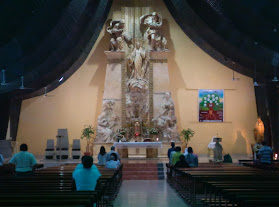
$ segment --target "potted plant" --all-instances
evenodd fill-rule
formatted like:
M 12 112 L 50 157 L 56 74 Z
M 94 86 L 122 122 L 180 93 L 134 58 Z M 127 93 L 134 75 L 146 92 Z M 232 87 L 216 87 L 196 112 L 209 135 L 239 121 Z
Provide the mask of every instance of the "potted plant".
M 192 129 L 188 128 L 187 130 L 183 129 L 180 134 L 183 138 L 186 144 L 186 149 L 188 145 L 188 143 L 192 137 L 193 137 L 195 133 Z
M 85 151 L 84 155 L 90 155 L 89 148 L 90 140 L 93 139 L 93 135 L 96 133 L 94 131 L 96 130 L 91 126 L 93 125 L 84 125 L 84 129 L 82 130 L 82 134 L 80 138 L 83 139 L 85 138 L 87 140 L 86 153 Z

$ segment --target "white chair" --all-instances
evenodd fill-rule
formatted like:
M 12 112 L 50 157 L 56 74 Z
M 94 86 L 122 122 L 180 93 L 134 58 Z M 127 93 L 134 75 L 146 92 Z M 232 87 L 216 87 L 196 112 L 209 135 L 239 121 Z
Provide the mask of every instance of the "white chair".
M 72 153 L 72 159 L 79 159 L 80 157 L 81 152 L 80 151 L 80 139 L 75 139 L 73 140 Z
M 67 129 L 58 129 L 57 137 L 56 152 L 56 159 L 60 159 L 60 155 L 61 155 L 61 159 L 68 159 L 69 155 L 69 150 L 68 133 Z
M 47 141 L 47 145 L 45 151 L 45 159 L 53 159 L 53 158 L 55 154 L 54 149 L 55 151 L 54 144 L 54 139 L 48 139 Z

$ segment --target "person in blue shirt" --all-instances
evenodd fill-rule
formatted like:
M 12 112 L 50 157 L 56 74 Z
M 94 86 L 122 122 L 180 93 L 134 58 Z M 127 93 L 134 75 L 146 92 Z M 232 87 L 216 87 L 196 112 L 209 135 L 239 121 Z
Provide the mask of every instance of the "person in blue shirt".
M 115 151 L 115 147 L 113 145 L 111 148 L 111 151 L 107 153 L 107 161 L 109 161 L 111 154 L 114 153 L 117 155 L 117 160 L 120 160 L 120 158 L 119 154 Z
M 93 158 L 90 156 L 84 156 L 83 160 L 82 161 L 83 168 L 76 169 L 73 173 L 73 178 L 72 187 L 78 191 L 94 191 L 98 182 L 98 181 L 101 176 L 101 174 L 97 168 L 97 171 L 95 167 L 93 167 Z
M 198 167 L 198 157 L 197 155 L 193 153 L 193 151 L 192 147 L 188 147 L 188 154 L 185 156 L 187 164 L 190 166 L 188 167 Z
M 262 147 L 260 148 L 258 152 L 259 158 L 261 164 L 271 164 L 273 160 L 273 153 L 272 149 L 268 146 L 267 145 L 267 144 L 264 140 L 262 143 Z
M 9 162 L 10 164 L 14 164 L 15 166 L 16 175 L 18 176 L 23 175 L 31 175 L 35 169 L 37 165 L 37 162 L 33 154 L 28 152 L 27 153 L 28 147 L 26 144 L 22 144 L 20 147 L 20 152 L 15 154 L 11 159 Z
M 81 169 L 84 167 L 82 163 L 81 163 L 77 165 L 73 172 L 73 174 L 76 170 Z M 96 165 L 93 164 L 92 167 L 94 169 L 98 171 L 99 171 Z M 83 161 L 86 156 L 82 156 L 81 160 L 83 163 Z
M 171 160 L 171 156 L 170 158 L 171 152 L 175 151 L 175 143 L 173 142 L 171 142 L 171 148 L 168 149 L 168 156 L 170 162 Z
M 105 149 L 104 146 L 101 146 L 100 151 L 98 155 L 98 165 L 105 165 L 107 160 L 107 154 Z
M 114 153 L 112 153 L 109 159 L 109 161 L 107 161 L 105 167 L 111 169 L 117 169 L 121 164 L 119 160 L 117 160 L 117 155 Z

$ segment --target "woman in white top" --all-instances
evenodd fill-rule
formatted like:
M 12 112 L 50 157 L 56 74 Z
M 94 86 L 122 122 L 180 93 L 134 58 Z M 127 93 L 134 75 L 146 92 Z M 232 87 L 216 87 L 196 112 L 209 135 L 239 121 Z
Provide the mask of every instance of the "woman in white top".
M 105 149 L 103 145 L 102 147 L 101 145 L 100 152 L 98 155 L 98 165 L 106 165 L 106 162 L 107 154 Z

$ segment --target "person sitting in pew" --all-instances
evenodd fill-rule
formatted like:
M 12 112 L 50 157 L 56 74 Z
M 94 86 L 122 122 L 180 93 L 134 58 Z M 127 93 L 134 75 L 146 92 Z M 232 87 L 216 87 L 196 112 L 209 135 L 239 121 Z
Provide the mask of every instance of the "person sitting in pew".
M 82 162 L 83 168 L 78 169 L 73 172 L 73 175 L 72 188 L 77 190 L 78 191 L 94 191 L 99 179 L 101 175 L 101 173 L 93 167 L 93 158 L 90 156 L 84 156 L 84 159 L 83 157 Z
M 22 144 L 20 147 L 20 152 L 15 154 L 10 160 L 9 163 L 15 165 L 16 176 L 27 175 L 32 175 L 37 165 L 37 162 L 33 154 L 28 152 L 27 153 L 28 147 L 26 144 Z
M 174 150 L 175 152 L 175 142 L 171 142 L 171 148 L 168 149 L 168 153 L 169 163 L 171 163 L 171 154 Z
M 273 154 L 272 149 L 268 146 L 267 145 L 267 144 L 264 140 L 262 143 L 262 147 L 260 148 L 258 152 L 260 164 L 271 164 L 272 160 L 273 160 Z
M 174 166 L 174 168 L 189 168 L 189 167 L 188 163 L 187 163 L 184 155 L 180 155 L 179 158 L 180 160 L 177 162 L 176 163 Z
M 82 162 L 82 163 L 78 164 L 74 170 L 73 173 L 77 170 L 80 169 L 84 168 L 83 164 L 82 164 L 85 157 L 87 156 L 82 156 L 81 160 Z M 93 164 L 92 167 L 94 169 L 98 171 L 99 171 L 99 170 L 96 165 Z
M 175 154 L 174 152 L 171 157 L 172 157 L 171 164 L 173 166 L 177 163 L 180 159 L 179 160 L 180 155 L 183 155 L 183 153 L 181 153 L 181 147 L 177 146 L 175 150 Z
M 197 155 L 193 153 L 193 151 L 192 147 L 188 147 L 188 154 L 184 157 L 186 157 L 186 162 L 188 163 L 189 167 L 198 167 L 198 157 Z
M 101 146 L 100 151 L 98 155 L 98 165 L 105 165 L 107 160 L 107 154 L 104 146 Z
M 110 159 L 111 154 L 113 153 L 117 155 L 117 160 L 120 160 L 120 158 L 119 154 L 115 151 L 115 147 L 113 145 L 111 148 L 111 151 L 107 153 L 107 161 L 111 160 Z
M 121 161 L 117 160 L 117 155 L 114 153 L 112 153 L 110 157 L 109 162 L 108 160 L 105 166 L 107 168 L 112 169 L 116 169 L 120 166 L 120 162 Z

